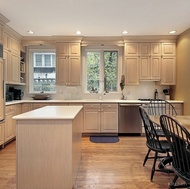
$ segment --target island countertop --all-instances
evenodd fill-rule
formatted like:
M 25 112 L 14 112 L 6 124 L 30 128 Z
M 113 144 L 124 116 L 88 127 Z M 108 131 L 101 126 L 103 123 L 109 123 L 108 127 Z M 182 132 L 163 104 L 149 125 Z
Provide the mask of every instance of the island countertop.
M 83 107 L 84 106 L 47 106 L 34 110 L 21 114 L 18 115 L 13 117 L 13 119 L 18 120 L 35 119 L 35 120 L 40 119 L 52 119 L 74 119 L 79 112 Z

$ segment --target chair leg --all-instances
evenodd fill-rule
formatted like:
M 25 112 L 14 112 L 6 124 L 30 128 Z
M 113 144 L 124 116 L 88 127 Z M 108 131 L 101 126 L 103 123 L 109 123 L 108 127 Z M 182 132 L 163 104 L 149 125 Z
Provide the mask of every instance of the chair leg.
M 158 154 L 158 152 L 155 152 L 154 160 L 152 168 L 151 177 L 150 181 L 151 180 L 152 181 L 154 175 L 156 163 Z
M 145 166 L 147 159 L 148 161 L 149 154 L 151 150 L 149 149 L 145 157 L 144 161 L 143 166 Z

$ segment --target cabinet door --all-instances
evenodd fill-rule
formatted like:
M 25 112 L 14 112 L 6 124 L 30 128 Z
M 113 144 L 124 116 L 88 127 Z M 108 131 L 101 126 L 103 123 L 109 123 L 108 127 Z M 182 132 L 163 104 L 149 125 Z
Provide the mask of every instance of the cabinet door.
M 81 50 L 80 43 L 69 43 L 69 56 L 74 57 L 80 57 L 81 53 L 81 51 L 80 48 Z
M 4 50 L 9 50 L 10 52 L 10 39 L 8 34 L 4 32 L 3 35 L 3 46 Z
M 15 114 L 15 112 L 14 105 L 10 106 L 6 106 L 6 110 L 5 123 L 5 142 L 6 142 L 14 138 L 15 136 L 16 126 L 15 122 L 16 124 L 15 120 L 12 119 L 12 118 Z
M 3 27 L 0 23 L 0 43 L 3 43 Z
M 162 43 L 162 55 L 165 56 L 175 56 L 176 54 L 176 44 L 174 43 Z
M 0 120 L 4 119 L 4 103 L 5 99 L 4 92 L 4 84 L 3 86 L 4 80 L 4 67 L 3 63 L 4 64 L 1 58 L 0 60 Z
M 56 81 L 58 85 L 65 85 L 68 81 L 68 58 L 66 57 L 57 57 L 56 72 Z
M 10 83 L 11 81 L 11 70 L 10 72 L 11 68 L 10 53 L 9 51 L 5 50 L 3 52 L 3 57 L 5 61 L 5 79 L 6 83 Z
M 150 78 L 150 74 L 151 70 L 150 65 L 150 60 L 148 56 L 143 56 L 145 57 L 140 57 L 139 60 L 139 79 L 142 80 L 149 80 Z
M 0 144 L 1 146 L 4 142 L 4 124 L 6 123 L 3 122 L 1 123 L 0 124 Z
M 69 85 L 80 85 L 80 66 L 81 68 L 80 61 L 80 57 L 69 57 L 69 76 L 68 80 L 66 84 Z
M 22 113 L 24 113 L 32 110 L 31 104 L 29 103 L 25 103 L 23 104 L 22 105 Z
M 16 114 L 14 115 L 17 115 L 22 113 L 22 104 L 13 105 L 15 106 L 15 108 Z
M 139 85 L 139 79 L 138 66 L 138 62 L 139 58 L 137 57 L 125 57 L 124 66 L 125 82 L 126 85 Z
M 117 133 L 118 131 L 118 106 L 116 105 L 101 105 L 101 132 L 104 133 Z
M 11 82 L 16 83 L 20 83 L 20 57 L 13 53 L 10 54 L 11 58 L 10 56 L 11 64 Z
M 10 47 L 11 53 L 15 53 L 16 55 L 20 56 L 20 42 L 14 38 L 12 37 L 10 37 Z
M 33 110 L 44 107 L 50 105 L 50 103 L 33 103 L 32 106 L 32 110 Z
M 175 57 L 164 57 L 162 58 L 161 69 L 161 80 L 160 84 L 163 85 L 175 85 L 176 83 L 176 61 Z
M 57 56 L 62 56 L 60 57 L 69 56 L 73 56 L 71 57 L 75 56 L 73 57 L 78 56 L 78 58 L 81 54 L 81 50 L 80 43 L 57 43 L 56 46 L 57 46 L 56 50 Z
M 157 56 L 161 57 L 161 46 L 162 48 L 161 43 L 151 43 L 151 54 L 150 52 L 151 56 Z
M 96 105 L 84 105 L 84 133 L 100 133 L 100 105 L 98 104 Z
M 139 47 L 140 49 L 140 54 L 139 52 L 140 56 L 149 56 L 150 54 L 150 43 L 140 43 Z
M 56 43 L 56 56 L 63 57 L 70 55 L 69 54 L 69 47 L 68 43 Z
M 160 80 L 160 76 L 161 64 L 161 58 L 160 56 L 156 57 L 158 56 L 151 56 L 150 61 L 150 71 L 151 75 L 150 76 L 151 80 Z
M 136 56 L 136 58 L 139 54 L 138 43 L 125 43 L 124 54 L 126 56 Z

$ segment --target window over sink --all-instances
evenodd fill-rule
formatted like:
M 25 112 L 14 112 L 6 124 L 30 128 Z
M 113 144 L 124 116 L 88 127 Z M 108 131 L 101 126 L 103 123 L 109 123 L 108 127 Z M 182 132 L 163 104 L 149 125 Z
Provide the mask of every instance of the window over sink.
M 84 91 L 88 93 L 88 92 L 92 93 L 103 93 L 104 91 L 111 92 L 117 92 L 118 90 L 118 84 L 119 66 L 121 65 L 120 54 L 120 48 L 118 47 L 102 47 L 96 48 L 90 47 L 85 47 L 83 50 L 83 59 L 84 57 L 83 64 L 83 71 L 85 76 L 83 78 L 85 85 L 84 84 L 85 88 Z
M 37 48 L 33 49 L 33 48 L 29 50 L 30 57 L 29 55 L 29 61 L 30 67 L 29 65 L 30 71 L 29 69 L 30 74 L 29 83 L 30 93 L 38 93 L 43 92 L 52 93 L 56 92 L 56 56 L 55 49 L 45 49 Z

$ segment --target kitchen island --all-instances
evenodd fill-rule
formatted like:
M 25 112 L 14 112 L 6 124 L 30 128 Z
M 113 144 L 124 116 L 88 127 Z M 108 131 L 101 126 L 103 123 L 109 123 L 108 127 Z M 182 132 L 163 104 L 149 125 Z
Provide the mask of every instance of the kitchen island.
M 81 157 L 81 143 L 83 122 L 82 113 L 82 106 L 48 106 L 12 117 L 16 120 L 16 162 L 17 170 L 16 174 L 17 178 L 17 189 L 72 189 L 76 178 Z

